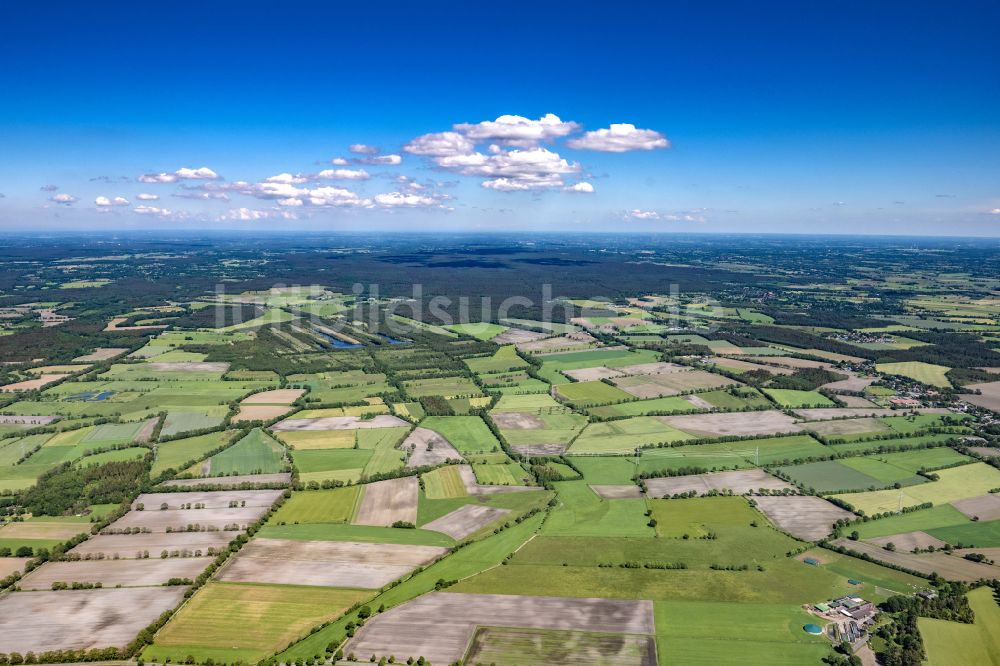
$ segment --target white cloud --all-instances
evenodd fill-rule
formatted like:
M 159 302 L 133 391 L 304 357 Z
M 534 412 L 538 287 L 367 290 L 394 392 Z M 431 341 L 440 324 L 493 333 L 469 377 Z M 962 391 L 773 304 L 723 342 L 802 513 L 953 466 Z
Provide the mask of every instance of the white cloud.
M 264 182 L 273 183 L 298 184 L 308 182 L 309 178 L 301 174 L 295 175 L 288 173 L 283 173 L 266 178 Z
M 52 184 L 48 184 L 40 187 L 39 190 L 46 192 L 55 192 L 60 188 L 56 185 Z
M 669 148 L 671 144 L 661 133 L 647 129 L 637 129 L 633 124 L 624 123 L 620 124 L 611 124 L 609 128 L 587 132 L 581 137 L 568 141 L 566 145 L 574 149 L 621 153 L 629 151 Z
M 144 205 L 139 204 L 132 209 L 136 214 L 163 217 L 167 217 L 172 215 L 172 211 L 169 209 Z
M 171 195 L 172 197 L 184 199 L 208 201 L 209 200 L 214 200 L 229 201 L 230 199 L 229 195 L 223 191 L 216 191 L 187 191 L 175 193 Z
M 470 153 L 474 150 L 474 142 L 457 132 L 440 132 L 426 134 L 415 138 L 404 146 L 403 150 L 411 154 L 434 157 L 441 157 L 458 155 Z
M 401 164 L 402 160 L 401 156 L 397 154 L 390 154 L 386 155 L 378 155 L 356 160 L 357 162 L 365 164 L 376 165 L 389 165 L 393 166 Z
M 317 178 L 329 180 L 365 180 L 370 178 L 370 174 L 364 169 L 325 169 L 316 174 Z M 295 181 L 298 182 L 305 182 L 303 181 Z
M 338 157 L 331 160 L 330 159 L 330 163 L 337 166 L 344 166 L 349 164 L 348 160 L 342 157 Z
M 682 222 L 704 222 L 706 219 L 703 214 L 706 209 L 701 208 L 688 211 L 674 212 L 668 213 L 651 210 L 634 209 L 626 211 L 623 216 L 625 220 L 653 221 Z
M 290 197 L 292 198 L 280 199 L 276 202 L 281 206 L 292 207 L 298 207 L 302 206 L 304 202 L 300 198 Z
M 103 196 L 99 196 L 95 198 L 95 204 L 100 207 L 123 206 L 131 205 L 129 201 L 123 197 L 114 197 L 113 199 Z
M 349 145 L 349 151 L 354 154 L 373 155 L 378 154 L 381 150 L 377 147 L 360 143 Z
M 182 179 L 205 180 L 215 180 L 219 179 L 218 174 L 208 167 L 201 167 L 196 169 L 184 168 L 178 169 L 175 173 L 178 178 Z
M 477 124 L 454 124 L 455 130 L 464 134 L 474 141 L 498 141 L 511 146 L 530 148 L 542 141 L 550 141 L 556 138 L 563 137 L 579 129 L 579 124 L 572 122 L 564 122 L 557 116 L 550 113 L 537 120 L 532 120 L 518 115 L 502 115 L 494 121 L 484 121 Z
M 482 183 L 482 187 L 507 192 L 563 187 L 564 183 L 561 175 L 580 172 L 580 166 L 575 163 L 570 163 L 555 152 L 540 147 L 522 150 L 501 151 L 488 156 L 478 152 L 467 155 L 459 155 L 435 158 L 435 162 L 443 168 L 463 175 L 483 177 L 489 179 Z
M 232 209 L 221 215 L 217 218 L 218 220 L 253 221 L 267 219 L 296 219 L 296 215 L 290 212 L 273 210 L 260 210 L 241 207 L 240 208 Z
M 79 199 L 76 197 L 65 193 L 61 193 L 50 197 L 50 201 L 55 203 L 69 206 L 76 202 Z
M 318 206 L 357 207 L 371 207 L 371 201 L 361 197 L 354 192 L 346 189 L 329 186 L 325 186 L 309 190 L 307 200 L 311 205 Z
M 220 178 L 218 174 L 208 167 L 190 168 L 183 167 L 172 173 L 163 172 L 156 174 L 143 174 L 138 177 L 138 181 L 142 183 L 153 184 L 173 183 L 179 180 L 216 180 Z
M 439 201 L 433 197 L 411 193 L 391 192 L 388 193 L 378 194 L 374 196 L 375 203 L 381 206 L 390 208 L 407 207 L 433 207 L 439 205 Z
M 660 220 L 661 218 L 660 214 L 656 211 L 652 211 L 637 209 L 626 211 L 625 216 L 627 219 L 644 220 Z
M 994 208 L 989 211 L 989 214 L 994 215 L 1000 215 L 1000 208 Z
M 140 193 L 135 197 L 141 201 L 154 201 L 159 200 L 160 197 L 158 195 L 146 193 Z
M 590 182 L 579 182 L 569 186 L 565 187 L 564 191 L 575 193 L 595 193 L 595 188 Z

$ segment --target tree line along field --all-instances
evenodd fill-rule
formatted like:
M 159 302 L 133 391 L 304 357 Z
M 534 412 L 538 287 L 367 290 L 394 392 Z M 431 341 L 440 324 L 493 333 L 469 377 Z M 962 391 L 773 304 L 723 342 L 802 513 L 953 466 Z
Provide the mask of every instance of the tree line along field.
M 394 315 L 390 298 L 365 302 L 359 319 L 354 296 L 335 286 L 294 289 L 251 286 L 226 295 L 222 320 L 202 314 L 216 306 L 212 292 L 77 313 L 68 340 L 1 370 L 0 462 L 0 575 L 6 588 L 0 654 L 51 651 L 44 661 L 83 661 L 80 650 L 114 649 L 99 658 L 137 657 L 159 663 L 333 663 L 357 648 L 359 661 L 439 655 L 487 663 L 820 663 L 833 654 L 830 640 L 803 632 L 815 603 L 852 593 L 878 603 L 936 585 L 932 573 L 968 583 L 997 577 L 1000 542 L 1000 475 L 989 454 L 997 436 L 986 409 L 961 397 L 988 383 L 1000 330 L 981 320 L 993 305 L 977 300 L 975 325 L 963 303 L 927 295 L 902 302 L 906 313 L 857 309 L 862 288 L 829 274 L 802 289 L 783 283 L 779 298 L 750 303 L 727 271 L 728 286 L 677 295 L 622 293 L 606 302 L 581 297 L 567 302 L 566 321 L 543 322 L 534 311 L 480 325 L 440 324 Z M 917 623 L 929 663 L 992 654 L 997 610 L 979 587 L 968 592 L 977 616 L 973 625 L 922 617 Z M 571 610 L 586 606 L 626 609 L 642 622 L 583 621 Z M 116 607 L 134 612 L 112 632 L 101 630 Z M 48 373 L 60 376 L 36 390 L 20 391 L 17 384 Z M 445 619 L 428 628 L 417 611 L 424 603 Z M 403 327 L 382 338 L 369 322 L 390 320 Z M 475 619 L 482 601 L 495 600 L 495 618 Z M 23 617 L 54 617 L 44 635 Z M 723 298 L 723 308 L 708 308 L 705 295 Z M 886 612 L 883 622 L 894 627 L 901 617 Z M 118 295 L 114 280 L 99 289 Z M 77 616 L 59 609 L 79 603 Z

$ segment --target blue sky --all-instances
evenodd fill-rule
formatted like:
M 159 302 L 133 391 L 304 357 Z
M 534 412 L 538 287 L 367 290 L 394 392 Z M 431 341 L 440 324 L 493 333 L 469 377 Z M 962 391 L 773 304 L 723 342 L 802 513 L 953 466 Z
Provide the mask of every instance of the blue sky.
M 275 3 L 201 3 L 197 6 L 99 2 L 9 2 L 0 3 L 0 23 L 7 27 L 0 45 L 0 228 L 116 229 L 121 228 L 569 230 L 935 234 L 1000 235 L 1000 6 L 996 2 L 758 3 L 736 2 Z

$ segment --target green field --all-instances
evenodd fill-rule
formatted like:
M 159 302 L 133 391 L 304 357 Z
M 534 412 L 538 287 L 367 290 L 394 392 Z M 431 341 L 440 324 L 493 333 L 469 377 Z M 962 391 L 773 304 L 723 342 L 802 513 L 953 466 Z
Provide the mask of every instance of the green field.
M 950 388 L 951 384 L 946 375 L 951 368 L 944 366 L 918 361 L 894 363 L 884 363 L 876 364 L 876 372 L 906 377 L 927 385 L 945 388 Z
M 835 496 L 870 514 L 888 511 L 898 511 L 900 506 L 905 507 L 930 502 L 936 505 L 985 494 L 991 490 L 1000 486 L 1000 471 L 984 463 L 973 463 L 958 467 L 937 471 L 940 480 L 896 490 L 892 489 L 839 495 Z
M 802 630 L 802 626 L 816 619 L 794 604 L 727 603 L 690 601 L 657 601 L 654 606 L 659 659 L 661 664 L 760 664 L 796 666 L 803 664 L 817 664 L 830 652 L 829 643 L 823 636 L 811 636 Z
M 269 524 L 261 528 L 259 535 L 263 538 L 315 541 L 344 541 L 409 545 L 424 545 L 450 547 L 456 542 L 442 533 L 421 529 L 399 528 L 353 525 L 341 523 L 301 523 L 297 524 L 275 525 Z
M 574 456 L 572 460 L 573 465 L 581 471 L 587 484 L 604 485 L 632 484 L 637 469 L 635 457 L 617 456 L 609 457 L 599 456 Z
M 489 340 L 506 331 L 508 327 L 493 323 L 487 322 L 474 322 L 476 323 L 456 324 L 443 327 L 448 330 L 482 340 Z
M 632 395 L 616 387 L 600 381 L 583 381 L 559 385 L 558 392 L 563 398 L 578 407 L 588 407 L 635 399 Z
M 949 527 L 957 525 L 963 525 L 971 523 L 970 519 L 949 504 L 941 504 L 929 508 L 852 525 L 847 532 L 857 531 L 862 539 L 874 538 L 912 531 L 929 531 L 934 528 Z
M 299 492 L 294 493 L 268 521 L 269 525 L 304 523 L 346 523 L 352 519 L 361 489 L 360 485 L 340 488 Z
M 179 470 L 187 463 L 193 463 L 209 452 L 231 441 L 238 431 L 230 430 L 230 431 L 211 433 L 199 436 L 162 442 L 157 445 L 156 457 L 150 475 L 154 479 L 169 469 Z
M 424 419 L 420 422 L 420 426 L 437 432 L 451 443 L 461 454 L 472 454 L 497 451 L 501 450 L 500 443 L 480 416 L 431 416 Z
M 469 378 L 458 376 L 448 377 L 403 381 L 403 385 L 407 394 L 415 398 L 430 396 L 454 397 L 461 396 L 475 396 L 482 395 L 481 391 Z
M 558 504 L 551 512 L 542 533 L 551 536 L 626 536 L 654 537 L 654 530 L 647 525 L 649 518 L 645 516 L 646 505 L 643 499 L 623 499 L 605 500 L 593 493 L 585 481 L 569 481 L 555 483 Z
M 477 481 L 484 485 L 507 485 L 511 486 L 522 485 L 531 482 L 531 476 L 518 463 L 489 464 L 472 464 Z
M 162 662 L 167 658 L 182 663 L 189 654 L 202 662 L 209 658 L 222 661 L 239 660 L 255 662 L 286 646 L 289 642 L 305 635 L 313 625 L 337 616 L 353 604 L 372 596 L 370 591 L 317 587 L 211 582 L 196 593 L 157 635 L 154 643 L 143 652 L 143 659 Z
M 809 391 L 785 389 L 765 389 L 762 390 L 777 403 L 780 407 L 785 408 L 828 407 L 834 407 L 837 405 L 827 397 L 816 391 Z
M 458 473 L 457 467 L 449 466 L 432 470 L 421 477 L 424 485 L 426 496 L 431 499 L 442 499 L 464 497 L 468 495 L 463 482 Z
M 527 367 L 528 363 L 518 355 L 514 345 L 501 346 L 492 356 L 463 359 L 465 364 L 472 372 L 479 374 L 503 372 Z
M 968 547 L 991 548 L 1000 547 L 1000 519 L 991 521 L 972 521 L 965 524 L 928 529 L 928 533 L 937 538 L 957 546 Z
M 931 666 L 950 666 L 957 664 L 996 665 L 1000 664 L 1000 610 L 989 585 L 974 590 L 968 593 L 969 603 L 975 615 L 975 622 L 971 625 L 930 618 L 918 618 L 918 628 L 923 639 L 927 657 L 927 663 Z
M 672 427 L 653 417 L 642 416 L 607 422 L 595 423 L 588 425 L 570 447 L 570 453 L 616 453 L 629 452 L 641 446 L 682 441 L 696 438 L 694 436 Z
M 209 475 L 216 476 L 239 474 L 270 473 L 281 472 L 284 468 L 283 457 L 285 448 L 270 436 L 259 429 L 255 428 L 235 444 L 209 459 Z

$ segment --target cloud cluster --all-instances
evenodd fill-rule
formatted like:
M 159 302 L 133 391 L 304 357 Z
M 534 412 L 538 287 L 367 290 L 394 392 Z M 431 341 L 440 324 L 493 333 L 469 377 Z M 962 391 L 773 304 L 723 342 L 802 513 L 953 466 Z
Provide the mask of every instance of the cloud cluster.
M 95 204 L 99 207 L 116 207 L 129 206 L 130 202 L 126 198 L 118 196 L 111 198 L 103 196 L 99 196 L 95 198 Z
M 77 197 L 64 193 L 59 193 L 49 198 L 49 200 L 57 204 L 69 206 L 76 202 L 78 199 Z
M 568 160 L 544 145 L 568 137 L 582 129 L 580 123 L 565 121 L 551 113 L 536 120 L 514 115 L 503 115 L 492 121 L 454 124 L 451 130 L 420 135 L 403 146 L 404 152 L 429 158 L 438 168 L 457 174 L 483 178 L 481 186 L 497 191 L 510 192 L 555 189 L 576 193 L 594 193 L 593 184 L 585 182 L 567 183 L 565 178 L 583 173 L 580 164 Z M 609 128 L 588 132 L 565 143 L 573 149 L 612 152 L 666 148 L 671 144 L 662 134 L 653 130 L 639 129 L 630 124 L 613 124 Z M 485 154 L 477 147 L 487 143 Z
M 654 210 L 632 209 L 624 212 L 622 217 L 626 220 L 639 221 L 691 222 L 703 222 L 707 220 L 704 215 L 705 209 L 697 209 L 692 211 L 670 212 L 663 212 Z
M 217 173 L 208 167 L 192 168 L 183 167 L 171 173 L 166 172 L 145 174 L 139 176 L 138 181 L 142 183 L 151 184 L 166 184 L 178 182 L 180 180 L 217 180 L 221 178 Z
M 609 128 L 587 132 L 582 136 L 567 142 L 568 147 L 579 150 L 587 150 L 618 153 L 640 150 L 652 150 L 669 148 L 671 144 L 661 133 L 647 129 L 637 129 L 633 124 L 624 123 L 620 124 L 611 124 Z
M 132 209 L 134 213 L 141 215 L 161 217 L 171 217 L 174 213 L 169 209 L 139 204 Z

